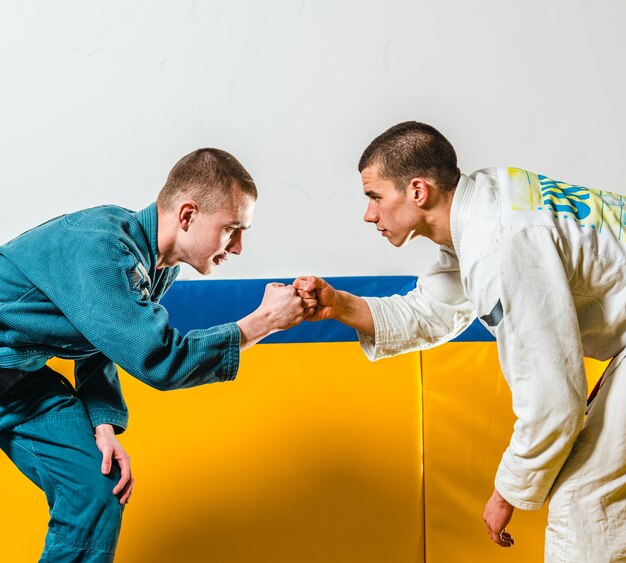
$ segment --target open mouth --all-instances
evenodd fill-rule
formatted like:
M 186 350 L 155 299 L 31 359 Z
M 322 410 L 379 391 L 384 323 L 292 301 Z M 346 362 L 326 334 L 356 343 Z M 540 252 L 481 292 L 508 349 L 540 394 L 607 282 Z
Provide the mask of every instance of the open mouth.
M 225 254 L 221 254 L 214 257 L 213 256 L 213 260 L 212 260 L 215 265 L 219 265 L 223 262 L 228 260 L 227 256 Z

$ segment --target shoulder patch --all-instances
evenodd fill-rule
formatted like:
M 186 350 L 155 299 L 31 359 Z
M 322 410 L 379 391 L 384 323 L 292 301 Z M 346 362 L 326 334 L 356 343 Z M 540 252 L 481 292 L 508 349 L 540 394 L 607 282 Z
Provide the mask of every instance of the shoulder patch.
M 138 262 L 136 266 L 128 272 L 129 282 L 131 291 L 140 295 L 141 300 L 148 300 L 150 295 L 151 280 L 146 269 L 142 263 Z
M 489 314 L 481 316 L 480 319 L 490 327 L 495 327 L 500 323 L 503 318 L 503 309 L 500 298 Z

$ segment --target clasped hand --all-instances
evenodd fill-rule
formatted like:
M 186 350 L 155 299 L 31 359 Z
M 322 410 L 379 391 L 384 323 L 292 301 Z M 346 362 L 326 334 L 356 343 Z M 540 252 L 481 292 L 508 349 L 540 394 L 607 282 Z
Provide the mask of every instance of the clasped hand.
M 266 316 L 270 325 L 275 330 L 282 330 L 290 328 L 299 324 L 307 317 L 315 311 L 317 304 L 315 296 L 308 294 L 307 295 L 301 294 L 292 284 L 286 285 L 279 282 L 273 282 L 266 285 L 265 291 L 261 304 L 259 308 Z
M 272 323 L 280 330 L 300 324 L 303 320 L 316 321 L 325 319 L 334 318 L 339 300 L 339 293 L 323 279 L 312 276 L 302 276 L 295 279 L 293 284 L 286 285 L 278 282 L 274 282 L 267 285 L 261 306 L 272 318 Z

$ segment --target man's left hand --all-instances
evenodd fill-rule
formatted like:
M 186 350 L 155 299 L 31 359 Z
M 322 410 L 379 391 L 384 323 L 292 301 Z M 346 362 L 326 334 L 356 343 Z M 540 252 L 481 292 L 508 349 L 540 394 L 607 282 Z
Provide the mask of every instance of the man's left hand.
M 117 439 L 112 425 L 108 424 L 103 424 L 96 426 L 95 431 L 96 444 L 98 448 L 102 453 L 103 457 L 101 468 L 101 472 L 106 475 L 110 473 L 113 460 L 120 466 L 121 477 L 119 481 L 112 491 L 119 499 L 120 504 L 125 504 L 129 502 L 134 484 L 134 479 L 132 475 L 130 464 L 130 458 Z
M 507 501 L 494 489 L 492 496 L 486 504 L 483 519 L 486 525 L 488 534 L 493 542 L 503 547 L 510 547 L 514 545 L 514 541 L 510 534 L 505 529 L 511 519 L 514 509 L 514 507 Z

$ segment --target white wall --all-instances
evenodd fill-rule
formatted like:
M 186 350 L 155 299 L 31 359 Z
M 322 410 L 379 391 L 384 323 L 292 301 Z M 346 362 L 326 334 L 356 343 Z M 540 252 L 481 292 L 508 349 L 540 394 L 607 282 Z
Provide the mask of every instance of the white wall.
M 136 209 L 153 200 L 172 165 L 184 154 L 200 146 L 217 146 L 233 152 L 253 174 L 261 194 L 244 254 L 221 267 L 216 278 L 292 276 L 303 273 L 334 275 L 419 274 L 435 253 L 430 242 L 421 240 L 397 251 L 360 219 L 366 205 L 356 170 L 357 159 L 372 138 L 396 122 L 414 118 L 437 126 L 454 143 L 464 172 L 491 165 L 515 165 L 588 186 L 626 192 L 621 172 L 626 126 L 626 69 L 625 3 L 618 0 L 419 1 L 159 0 L 91 2 L 83 0 L 0 0 L 0 145 L 1 183 L 0 240 L 7 239 L 53 215 L 83 207 L 112 202 Z

